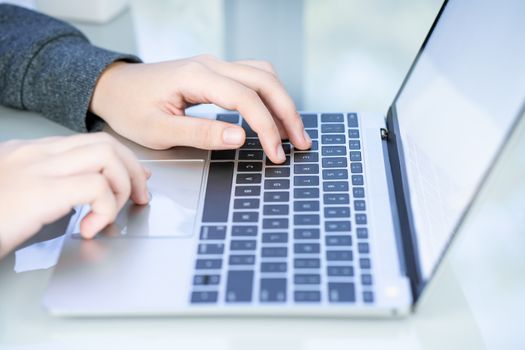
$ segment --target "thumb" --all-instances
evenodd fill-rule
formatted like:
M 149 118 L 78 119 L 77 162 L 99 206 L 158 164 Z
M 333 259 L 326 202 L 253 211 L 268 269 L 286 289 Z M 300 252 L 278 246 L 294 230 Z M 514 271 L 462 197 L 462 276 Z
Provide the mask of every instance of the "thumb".
M 245 133 L 242 127 L 225 122 L 188 116 L 163 115 L 158 117 L 162 118 L 162 122 L 154 122 L 150 124 L 157 130 L 153 130 L 155 139 L 159 142 L 166 148 L 177 146 L 189 146 L 207 150 L 214 149 L 233 149 L 241 147 L 245 141 Z

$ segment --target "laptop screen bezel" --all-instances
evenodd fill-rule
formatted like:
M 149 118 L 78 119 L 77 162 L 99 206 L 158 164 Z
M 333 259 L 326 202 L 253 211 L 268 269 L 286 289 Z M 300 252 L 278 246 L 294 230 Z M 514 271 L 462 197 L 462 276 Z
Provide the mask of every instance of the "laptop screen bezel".
M 457 235 L 469 212 L 478 197 L 481 189 L 485 184 L 507 144 L 520 119 L 525 113 L 525 100 L 523 103 L 519 113 L 515 116 L 511 126 L 504 140 L 490 161 L 490 165 L 482 176 L 474 194 L 467 205 L 463 210 L 451 233 L 449 238 L 429 276 L 425 279 L 422 274 L 418 251 L 417 236 L 415 228 L 413 214 L 411 210 L 410 198 L 409 194 L 410 190 L 407 177 L 403 147 L 399 132 L 400 128 L 398 121 L 396 105 L 400 96 L 429 41 L 449 1 L 445 0 L 442 5 L 426 37 L 400 87 L 387 113 L 387 123 L 388 133 L 387 144 L 394 186 L 395 198 L 399 216 L 399 228 L 402 239 L 407 273 L 411 281 L 411 288 L 413 296 L 414 304 L 418 301 L 425 287 L 434 277 L 438 268 L 441 264 L 451 244 Z

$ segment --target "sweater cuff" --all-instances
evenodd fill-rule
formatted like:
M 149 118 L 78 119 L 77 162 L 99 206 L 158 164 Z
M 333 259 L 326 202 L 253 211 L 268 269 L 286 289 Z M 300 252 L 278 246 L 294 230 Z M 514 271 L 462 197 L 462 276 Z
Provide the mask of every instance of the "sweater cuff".
M 104 124 L 102 120 L 88 111 L 95 86 L 100 75 L 107 66 L 116 61 L 125 61 L 133 63 L 142 62 L 137 56 L 117 53 L 93 46 L 82 37 L 74 35 L 66 35 L 54 39 L 41 48 L 38 54 L 34 56 L 28 68 L 23 82 L 22 93 L 22 104 L 24 108 L 42 113 L 46 117 L 79 132 L 101 130 Z

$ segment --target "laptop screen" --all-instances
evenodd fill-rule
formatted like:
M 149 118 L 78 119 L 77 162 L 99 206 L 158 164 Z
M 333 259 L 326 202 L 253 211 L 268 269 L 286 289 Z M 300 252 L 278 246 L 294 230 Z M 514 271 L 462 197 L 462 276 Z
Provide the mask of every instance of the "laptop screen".
M 525 34 L 525 0 L 503 1 L 451 0 L 447 4 L 434 29 L 396 100 L 395 104 L 406 169 L 409 197 L 417 241 L 417 246 L 423 279 L 429 279 L 456 227 L 506 138 L 525 101 Z

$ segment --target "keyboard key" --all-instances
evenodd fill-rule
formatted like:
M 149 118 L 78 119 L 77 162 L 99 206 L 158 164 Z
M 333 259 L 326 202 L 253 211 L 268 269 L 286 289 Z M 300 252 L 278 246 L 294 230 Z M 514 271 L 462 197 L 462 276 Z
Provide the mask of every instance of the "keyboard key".
M 289 189 L 290 185 L 290 180 L 288 179 L 274 179 L 270 180 L 265 180 L 264 187 L 265 189 L 270 190 L 278 190 Z
M 259 202 L 260 202 L 258 198 L 240 198 L 234 200 L 234 209 L 255 209 L 259 208 Z
M 354 270 L 352 266 L 331 266 L 327 267 L 327 272 L 328 276 L 338 277 L 342 276 L 349 277 L 354 275 Z
M 364 193 L 364 188 L 362 187 L 353 187 L 352 191 L 355 198 L 364 198 L 365 194 Z
M 248 138 L 244 141 L 246 142 L 241 146 L 241 149 L 254 149 L 258 150 L 262 149 L 262 147 L 259 139 L 255 138 Z
M 211 275 L 205 274 L 207 275 L 195 275 L 193 279 L 193 285 L 215 285 L 219 284 L 220 280 L 220 275 L 216 274 Z
M 328 284 L 329 296 L 329 302 L 355 302 L 355 288 L 353 283 L 343 283 L 339 282 L 337 283 L 333 282 Z
M 319 149 L 318 142 L 319 141 L 313 140 L 312 139 L 312 144 L 310 150 L 313 151 L 317 151 Z
M 259 196 L 260 194 L 260 186 L 236 186 L 235 191 L 235 195 L 238 196 Z
M 325 221 L 325 230 L 328 232 L 347 232 L 351 231 L 351 225 L 350 221 Z
M 246 135 L 246 137 L 257 137 L 257 135 L 255 131 L 253 131 L 249 125 L 246 120 L 243 119 L 242 122 L 242 126 L 245 131 Z
M 318 162 L 318 152 L 303 152 L 301 153 L 294 153 L 294 161 L 295 163 L 312 162 Z
M 271 167 L 265 169 L 265 177 L 269 178 L 276 177 L 289 177 L 290 175 L 290 168 L 288 167 Z
M 249 265 L 254 265 L 255 263 L 255 255 L 230 255 L 229 258 L 229 264 L 230 266 Z
M 367 218 L 366 214 L 356 214 L 355 216 L 355 220 L 356 224 L 361 225 L 366 225 L 367 223 Z
M 228 273 L 226 291 L 226 302 L 249 302 L 252 300 L 253 284 L 254 271 L 246 271 L 230 270 Z
M 268 216 L 281 215 L 288 215 L 289 211 L 289 206 L 286 204 L 280 204 L 270 205 L 268 204 L 263 206 L 263 214 Z
M 320 235 L 320 230 L 316 228 L 298 228 L 294 230 L 294 239 L 319 239 Z
M 326 252 L 326 256 L 328 261 L 351 261 L 353 260 L 353 256 L 352 251 L 346 250 L 347 251 L 338 250 L 336 251 L 328 251 Z
M 347 116 L 348 127 L 353 128 L 357 128 L 358 126 L 358 117 L 356 113 L 348 113 Z
M 237 176 L 236 180 L 237 184 L 260 184 L 261 182 L 262 175 L 261 174 L 253 173 L 254 174 L 246 173 L 239 173 L 241 174 L 237 174 Z
M 352 243 L 350 235 L 334 235 L 332 236 L 325 236 L 325 242 L 326 246 L 351 246 Z
M 363 171 L 362 163 L 358 162 L 352 162 L 350 167 L 351 169 L 351 173 L 362 173 Z
M 369 254 L 370 252 L 369 246 L 368 243 L 364 242 L 360 242 L 359 244 L 358 242 L 358 252 L 361 254 Z
M 363 301 L 366 303 L 373 303 L 374 301 L 374 295 L 372 291 L 364 291 L 363 294 Z
M 285 302 L 286 300 L 287 281 L 286 278 L 262 278 L 260 282 L 260 302 Z
M 266 158 L 266 165 L 269 166 L 281 166 L 283 167 L 287 165 L 290 165 L 290 156 L 287 155 L 284 163 L 278 164 L 274 163 L 268 158 Z
M 321 127 L 321 131 L 323 134 L 334 133 L 340 134 L 345 132 L 344 128 L 344 124 L 322 124 Z
M 294 284 L 299 285 L 315 285 L 320 284 L 320 275 L 318 274 L 295 274 L 294 277 Z
M 319 184 L 319 177 L 317 176 L 295 176 L 294 179 L 294 185 L 297 186 L 318 186 Z
M 299 212 L 311 212 L 313 211 L 318 212 L 319 210 L 319 201 L 295 201 L 294 204 L 294 211 Z
M 363 186 L 364 184 L 364 179 L 362 175 L 352 175 L 352 185 L 355 186 Z
M 368 238 L 368 229 L 363 227 L 360 227 L 356 229 L 357 235 L 357 237 L 361 239 L 365 239 Z
M 323 190 L 326 192 L 348 192 L 349 188 L 348 182 L 346 181 L 331 181 L 329 182 L 324 182 L 323 185 Z
M 294 173 L 297 174 L 318 174 L 319 172 L 319 165 L 317 164 L 298 164 L 294 165 Z
M 320 302 L 321 298 L 321 293 L 318 291 L 295 291 L 294 294 L 294 301 L 297 302 Z
M 297 269 L 315 269 L 320 268 L 320 259 L 318 258 L 298 258 L 294 259 L 294 268 Z
M 371 267 L 371 262 L 369 258 L 360 258 L 359 260 L 359 264 L 361 269 L 370 269 Z
M 287 257 L 287 247 L 263 247 L 261 253 L 263 258 L 267 257 L 268 258 L 283 257 Z
M 350 151 L 350 159 L 352 162 L 355 161 L 362 161 L 361 154 L 361 152 L 359 151 Z
M 216 119 L 216 120 L 225 122 L 233 124 L 238 124 L 240 118 L 238 114 L 228 113 L 220 113 L 222 114 L 217 114 Z
M 246 162 L 242 161 L 244 162 L 238 162 L 237 169 L 238 172 L 260 172 L 262 169 L 262 162 Z
M 358 140 L 350 140 L 349 143 L 349 149 L 352 150 L 359 150 L 361 147 L 360 141 Z
M 206 269 L 204 270 L 221 269 L 222 267 L 222 260 L 220 259 L 198 259 L 196 262 L 196 269 L 199 270 Z
M 351 139 L 359 139 L 360 136 L 359 131 L 358 129 L 349 129 L 348 132 L 348 137 Z
M 305 214 L 297 214 L 295 215 L 294 216 L 294 225 L 299 226 L 305 226 L 318 225 L 320 220 L 319 215 L 311 214 L 307 215 Z
M 346 146 L 323 146 L 322 149 L 322 155 L 325 156 L 339 156 L 346 155 Z
M 349 196 L 348 194 L 336 193 L 331 193 L 329 194 L 324 194 L 324 203 L 325 205 L 344 204 L 349 204 Z
M 251 160 L 249 161 L 256 160 L 262 160 L 263 156 L 263 152 L 259 150 L 239 150 L 238 159 L 241 160 Z
M 218 151 L 212 151 L 211 154 L 211 160 L 234 160 L 235 158 L 235 156 L 236 150 L 222 150 Z
M 289 192 L 284 192 L 281 191 L 277 192 L 265 192 L 264 195 L 264 202 L 288 202 L 289 200 Z
M 326 169 L 322 171 L 324 181 L 325 180 L 331 180 L 344 179 L 348 179 L 348 171 L 345 169 Z
M 320 244 L 318 243 L 295 243 L 294 246 L 294 253 L 297 254 L 318 254 L 320 251 Z
M 316 129 L 305 129 L 305 130 L 312 140 L 314 140 L 318 138 L 318 130 Z
M 228 219 L 228 214 L 233 177 L 234 163 L 232 162 L 211 162 L 209 168 L 204 204 L 202 222 L 226 222 Z
M 363 200 L 354 200 L 354 210 L 357 211 L 362 211 L 366 210 L 366 202 Z
M 266 229 L 287 229 L 288 227 L 288 218 L 266 218 L 264 219 L 263 220 L 263 228 Z
M 332 123 L 336 122 L 338 123 L 342 123 L 344 122 L 343 117 L 344 119 L 343 114 L 339 113 L 323 113 L 325 114 L 321 114 L 321 122 L 326 123 Z
M 272 273 L 286 272 L 287 270 L 287 263 L 285 262 L 262 262 L 261 265 L 261 272 Z
M 343 157 L 330 157 L 328 158 L 323 158 L 322 161 L 322 167 L 325 168 L 346 168 L 347 166 L 347 159 Z
M 198 254 L 204 255 L 223 254 L 224 250 L 224 244 L 217 244 L 207 243 L 205 244 L 199 244 L 198 249 Z
M 361 284 L 364 285 L 369 286 L 367 285 L 372 285 L 373 281 L 372 280 L 372 276 L 369 274 L 362 274 L 361 277 Z
M 289 143 L 282 143 L 282 147 L 285 154 L 288 155 L 291 153 L 291 144 Z
M 317 128 L 317 115 L 315 114 L 302 114 L 300 115 L 301 117 L 303 122 L 304 128 Z
M 347 207 L 325 207 L 324 209 L 324 213 L 326 218 L 345 218 L 350 217 L 350 209 Z
M 205 226 L 201 227 L 200 235 L 200 239 L 203 240 L 224 240 L 226 235 L 226 226 Z
M 234 213 L 233 214 L 233 222 L 237 223 L 258 222 L 259 217 L 258 212 L 236 212 Z
M 254 240 L 232 240 L 230 243 L 230 250 L 233 251 L 244 251 L 255 250 L 256 248 L 256 241 Z
M 286 232 L 264 232 L 262 238 L 262 242 L 265 243 L 286 243 L 288 240 L 288 233 Z
M 319 189 L 317 188 L 295 188 L 294 191 L 294 199 L 298 199 L 319 198 Z
M 218 298 L 218 292 L 214 291 L 193 291 L 191 295 L 191 303 L 197 304 L 204 303 L 216 303 Z
M 324 134 L 326 135 L 322 135 L 321 140 L 322 144 L 342 144 L 342 145 L 346 144 L 346 138 L 344 134 Z
M 245 226 L 236 225 L 232 227 L 232 236 L 241 236 L 245 237 L 250 236 L 256 236 L 258 231 L 258 227 L 254 225 L 246 226 Z

